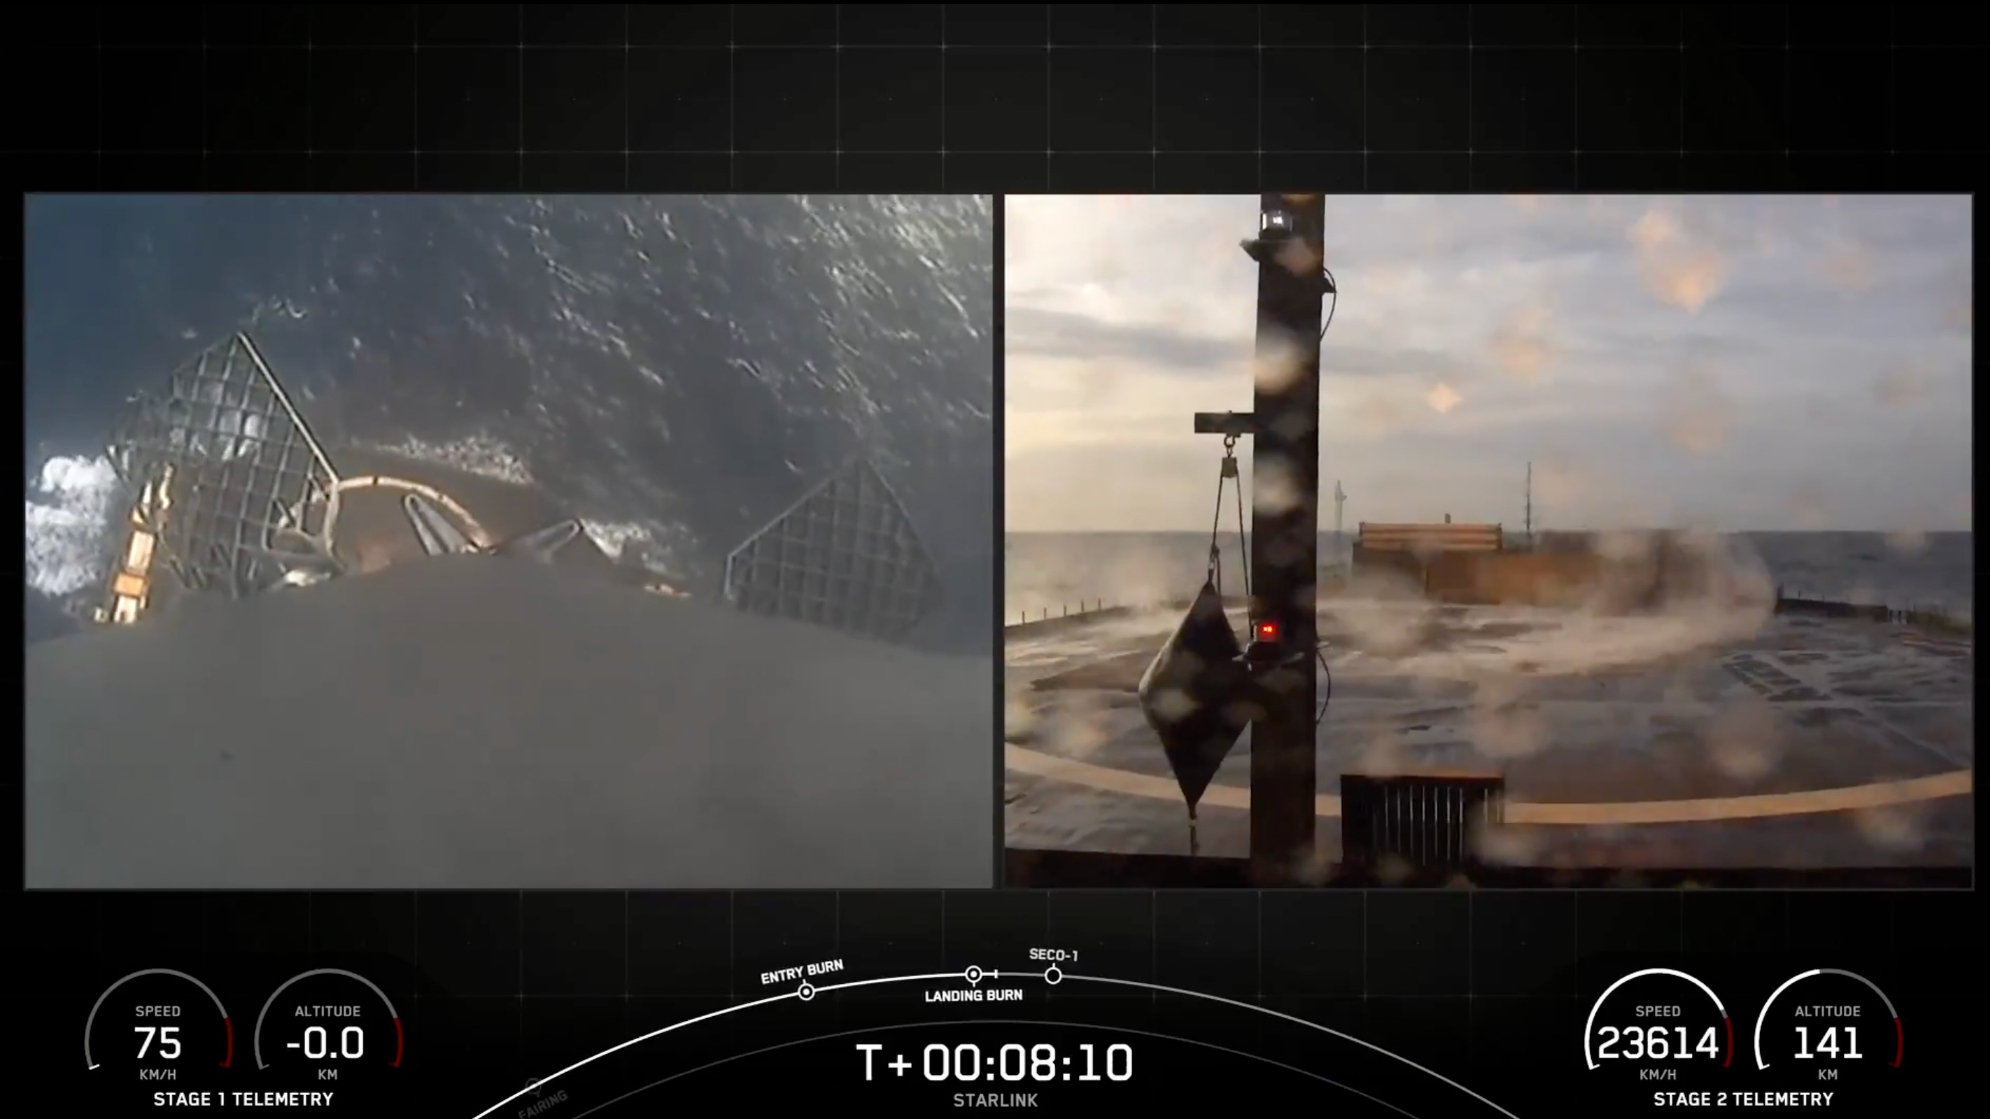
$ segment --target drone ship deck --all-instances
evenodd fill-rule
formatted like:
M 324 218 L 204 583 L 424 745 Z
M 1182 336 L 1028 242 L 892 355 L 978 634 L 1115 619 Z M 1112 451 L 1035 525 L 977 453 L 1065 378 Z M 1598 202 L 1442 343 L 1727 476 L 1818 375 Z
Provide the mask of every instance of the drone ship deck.
M 1973 643 L 1908 628 L 1790 616 L 1599 616 L 1542 608 L 1440 606 L 1424 602 L 1329 600 L 1319 613 L 1330 669 L 1331 700 L 1317 732 L 1320 866 L 1338 861 L 1339 777 L 1451 770 L 1500 773 L 1507 788 L 1506 823 L 1485 836 L 1478 854 L 1486 863 L 1544 867 L 1790 868 L 1970 865 L 1973 851 Z M 1185 854 L 1190 850 L 1185 804 L 1134 693 L 1140 676 L 1177 619 L 1171 613 L 1018 631 L 1007 643 L 1007 844 L 1013 849 Z M 1248 849 L 1249 733 L 1223 764 L 1199 808 L 1199 853 L 1240 857 Z

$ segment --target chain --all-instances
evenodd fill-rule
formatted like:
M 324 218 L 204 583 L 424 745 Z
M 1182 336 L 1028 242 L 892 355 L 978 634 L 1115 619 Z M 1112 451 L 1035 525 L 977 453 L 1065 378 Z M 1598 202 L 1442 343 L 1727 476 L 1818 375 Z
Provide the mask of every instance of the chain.
M 1224 491 L 1227 484 L 1233 488 L 1244 589 L 1247 598 L 1250 593 L 1250 577 L 1246 527 L 1243 510 L 1241 481 L 1235 448 L 1240 438 L 1234 434 L 1224 435 L 1224 456 L 1220 467 L 1215 508 L 1208 554 L 1207 579 L 1220 596 L 1222 592 L 1222 570 L 1220 541 Z

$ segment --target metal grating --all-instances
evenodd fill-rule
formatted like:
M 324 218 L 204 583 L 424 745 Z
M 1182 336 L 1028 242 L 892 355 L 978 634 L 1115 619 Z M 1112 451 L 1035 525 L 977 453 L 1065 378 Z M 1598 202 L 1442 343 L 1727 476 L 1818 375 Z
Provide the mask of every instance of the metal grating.
M 1458 870 L 1478 864 L 1476 847 L 1484 830 L 1504 823 L 1504 779 L 1497 774 L 1405 774 L 1377 776 L 1347 774 L 1341 778 L 1343 860 L 1353 865 L 1373 866 L 1385 859 L 1397 859 L 1418 870 Z
M 726 561 L 724 598 L 744 612 L 787 618 L 890 641 L 901 640 L 938 606 L 941 587 L 932 561 L 895 494 L 868 460 L 853 460 L 734 551 Z
M 151 484 L 165 488 L 167 500 L 159 523 L 146 526 L 157 533 L 169 568 L 187 590 L 242 596 L 266 589 L 283 576 L 282 565 L 268 554 L 293 550 L 274 538 L 279 527 L 312 531 L 336 476 L 326 456 L 249 338 L 238 333 L 176 367 L 160 391 L 140 395 L 130 403 L 111 442 L 111 458 L 125 484 L 138 494 Z

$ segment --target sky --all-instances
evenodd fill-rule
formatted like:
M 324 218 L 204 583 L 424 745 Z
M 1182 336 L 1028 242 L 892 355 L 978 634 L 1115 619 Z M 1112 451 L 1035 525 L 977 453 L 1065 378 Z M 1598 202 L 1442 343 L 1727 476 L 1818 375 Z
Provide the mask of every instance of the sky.
M 1343 485 L 1347 531 L 1361 521 L 1483 521 L 1521 527 L 1530 460 L 1536 530 L 1686 526 L 1725 530 L 1858 530 L 1917 533 L 1971 528 L 1971 199 L 1966 196 L 1328 196 L 1324 255 L 1342 293 L 1323 344 L 1321 528 L 1334 527 L 1333 483 Z M 1215 498 L 1221 439 L 1192 433 L 1192 412 L 1251 408 L 1256 267 L 1238 245 L 1258 229 L 1257 197 L 1047 196 L 1006 200 L 1005 512 L 1009 531 L 1206 531 Z

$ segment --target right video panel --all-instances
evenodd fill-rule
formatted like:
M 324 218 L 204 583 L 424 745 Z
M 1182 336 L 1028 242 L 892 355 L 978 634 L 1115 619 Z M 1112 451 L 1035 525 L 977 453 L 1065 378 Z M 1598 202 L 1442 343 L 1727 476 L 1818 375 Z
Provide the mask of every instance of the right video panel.
M 1973 875 L 1972 201 L 1964 196 L 1271 196 L 1020 197 L 1005 202 L 1006 880 L 1011 887 L 1296 884 L 1556 886 L 1588 884 L 1966 886 Z

